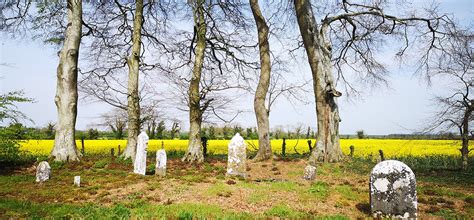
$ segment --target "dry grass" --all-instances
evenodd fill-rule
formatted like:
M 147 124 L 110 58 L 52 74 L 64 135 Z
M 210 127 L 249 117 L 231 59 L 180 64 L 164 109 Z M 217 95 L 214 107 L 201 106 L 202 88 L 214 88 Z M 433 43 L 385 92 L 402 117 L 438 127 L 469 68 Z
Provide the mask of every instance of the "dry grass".
M 248 162 L 249 179 L 225 178 L 225 169 L 226 163 L 224 159 L 212 158 L 200 165 L 190 165 L 183 163 L 178 159 L 168 160 L 168 174 L 165 179 L 153 175 L 139 176 L 131 173 L 131 165 L 109 159 L 96 158 L 86 158 L 82 162 L 63 165 L 53 164 L 52 179 L 43 184 L 35 184 L 34 179 L 34 169 L 27 167 L 19 168 L 5 172 L 0 177 L 0 215 L 28 217 L 30 213 L 7 203 L 14 201 L 29 201 L 33 204 L 51 204 L 81 206 L 91 205 L 107 209 L 122 206 L 132 214 L 140 216 L 153 206 L 164 210 L 168 207 L 172 207 L 184 215 L 198 216 L 198 209 L 223 210 L 234 214 L 239 213 L 249 217 L 262 216 L 304 217 L 316 215 L 327 216 L 341 215 L 349 217 L 369 217 L 368 177 L 373 163 L 365 160 L 349 160 L 343 163 L 325 164 L 318 165 L 317 178 L 314 182 L 305 181 L 301 177 L 306 161 L 298 158 L 283 161 L 259 162 Z M 447 217 L 454 215 L 474 216 L 474 207 L 472 201 L 474 191 L 472 175 L 460 180 L 456 179 L 465 175 L 459 171 L 421 171 L 416 173 L 418 180 L 419 216 L 424 217 L 436 215 Z M 73 186 L 73 178 L 76 174 L 81 176 L 82 186 L 78 188 Z M 99 161 L 106 164 L 102 169 L 94 165 Z M 44 216 L 53 215 L 53 211 L 43 211 Z

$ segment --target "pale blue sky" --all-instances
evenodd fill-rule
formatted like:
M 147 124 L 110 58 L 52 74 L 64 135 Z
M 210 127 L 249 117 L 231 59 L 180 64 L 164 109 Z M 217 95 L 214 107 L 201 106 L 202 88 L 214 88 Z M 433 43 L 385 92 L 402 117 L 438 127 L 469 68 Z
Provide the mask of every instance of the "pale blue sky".
M 435 82 L 435 86 L 429 88 L 424 81 L 408 72 L 391 67 L 390 88 L 380 88 L 367 93 L 364 98 L 350 101 L 344 98 L 339 100 L 340 112 L 342 120 L 340 127 L 340 134 L 354 134 L 356 130 L 364 129 L 368 134 L 410 133 L 421 129 L 426 119 L 435 109 L 429 99 L 435 94 L 442 94 L 446 88 L 440 83 Z M 0 65 L 0 93 L 16 90 L 25 90 L 26 96 L 36 99 L 35 103 L 19 105 L 21 111 L 25 113 L 35 122 L 34 126 L 44 126 L 48 121 L 56 122 L 56 108 L 54 102 L 55 89 L 56 85 L 57 49 L 44 45 L 37 41 L 8 39 L 4 36 L 0 36 L 1 43 L 0 52 L 0 63 L 6 63 L 10 66 Z M 315 127 L 316 123 L 315 116 L 314 104 L 292 106 L 287 100 L 280 99 L 273 108 L 270 118 L 271 127 L 281 126 L 285 128 L 293 128 L 298 125 L 310 126 Z M 112 108 L 107 105 L 99 103 L 86 103 L 80 102 L 78 108 L 77 129 L 85 129 L 99 122 L 98 116 Z M 465 23 L 472 23 L 474 10 L 473 1 L 469 0 L 447 0 L 440 3 L 443 11 L 454 13 L 456 17 Z M 239 116 L 235 121 L 242 126 L 255 126 L 255 116 L 250 112 Z M 238 104 L 252 110 L 252 102 Z M 179 116 L 186 125 L 187 118 L 186 113 Z M 312 101 L 311 96 L 308 100 Z

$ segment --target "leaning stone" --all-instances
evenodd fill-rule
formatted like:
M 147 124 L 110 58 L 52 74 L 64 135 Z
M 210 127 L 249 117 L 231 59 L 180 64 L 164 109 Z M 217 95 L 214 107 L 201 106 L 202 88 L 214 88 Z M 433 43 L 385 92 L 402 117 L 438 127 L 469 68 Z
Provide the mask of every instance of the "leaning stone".
M 415 176 L 412 170 L 402 162 L 394 160 L 387 160 L 379 163 L 373 168 L 370 177 L 370 181 L 369 185 L 370 189 L 370 200 L 371 210 L 374 217 L 408 218 L 417 218 L 417 205 L 416 182 Z
M 316 175 L 316 167 L 311 165 L 308 165 L 305 167 L 303 179 L 308 180 L 314 180 Z
M 244 141 L 244 140 L 240 135 L 239 133 L 236 133 L 234 137 L 231 140 L 228 146 L 228 156 L 227 171 L 227 175 L 232 176 L 240 176 L 245 178 L 247 177 L 246 170 L 246 150 L 247 146 Z
M 48 162 L 44 161 L 43 161 L 41 162 L 40 162 L 37 168 L 36 173 L 36 182 L 40 182 L 41 183 L 49 179 L 50 179 L 51 172 L 51 168 Z
M 81 180 L 80 176 L 74 176 L 74 185 L 78 187 L 80 187 L 80 184 Z
M 156 151 L 156 162 L 155 171 L 155 175 L 161 176 L 165 176 L 166 175 L 166 171 L 167 157 L 166 153 L 164 149 L 163 149 Z
M 146 163 L 147 149 L 149 138 L 146 132 L 141 132 L 139 136 L 138 135 L 138 140 L 136 150 L 136 155 L 134 163 L 134 173 L 145 175 L 146 169 Z

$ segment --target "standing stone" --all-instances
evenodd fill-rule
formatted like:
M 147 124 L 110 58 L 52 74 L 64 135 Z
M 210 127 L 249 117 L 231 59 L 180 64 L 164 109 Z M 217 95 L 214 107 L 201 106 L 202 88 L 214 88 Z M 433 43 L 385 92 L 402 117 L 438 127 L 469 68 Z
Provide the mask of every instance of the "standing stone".
M 161 176 L 165 176 L 166 174 L 166 170 L 167 158 L 166 153 L 164 149 L 160 149 L 162 150 L 158 150 L 156 154 L 156 162 L 155 171 L 155 175 Z
M 227 171 L 227 175 L 232 176 L 240 176 L 245 178 L 247 176 L 246 173 L 246 149 L 247 147 L 245 143 L 243 138 L 241 137 L 239 133 L 236 133 L 234 137 L 231 140 L 228 146 L 228 156 Z
M 51 168 L 48 162 L 44 161 L 43 161 L 41 162 L 40 162 L 37 168 L 36 173 L 36 182 L 40 182 L 41 183 L 49 179 L 50 179 L 51 169 Z
M 370 189 L 370 203 L 372 212 L 375 217 L 416 218 L 417 214 L 417 205 L 416 184 L 415 175 L 409 167 L 400 161 L 392 160 L 387 160 L 379 163 L 373 168 L 370 177 L 370 181 L 369 185 Z
M 308 165 L 305 167 L 303 179 L 308 180 L 314 180 L 316 175 L 316 167 L 311 165 Z
M 74 176 L 74 185 L 78 187 L 80 187 L 80 183 L 81 179 L 80 181 L 80 176 Z
M 149 138 L 146 132 L 141 132 L 138 138 L 137 146 L 136 151 L 136 155 L 134 163 L 134 173 L 145 175 L 146 169 L 146 163 L 147 149 Z

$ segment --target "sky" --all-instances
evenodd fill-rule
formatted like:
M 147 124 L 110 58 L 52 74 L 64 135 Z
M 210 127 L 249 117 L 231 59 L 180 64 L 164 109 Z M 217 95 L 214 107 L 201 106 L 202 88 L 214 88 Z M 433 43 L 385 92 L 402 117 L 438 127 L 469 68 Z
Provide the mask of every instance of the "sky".
M 427 86 L 426 81 L 406 70 L 397 68 L 390 68 L 390 87 L 382 87 L 371 90 L 362 97 L 352 99 L 342 98 L 338 100 L 341 119 L 340 134 L 354 134 L 358 130 L 364 130 L 366 134 L 376 135 L 408 133 L 413 133 L 422 129 L 436 108 L 431 101 L 432 96 L 446 93 L 446 88 L 442 82 L 435 81 L 431 87 Z M 11 39 L 4 35 L 0 35 L 0 63 L 8 65 L 0 65 L 0 93 L 4 94 L 10 91 L 23 90 L 26 96 L 35 99 L 35 103 L 19 104 L 18 108 L 34 121 L 34 124 L 26 122 L 29 126 L 40 127 L 57 120 L 56 109 L 54 102 L 56 83 L 56 69 L 58 62 L 57 49 L 39 42 L 26 39 Z M 297 126 L 316 128 L 316 116 L 313 98 L 308 96 L 309 104 L 298 103 L 294 105 L 285 99 L 279 99 L 273 107 L 270 116 L 270 126 L 286 129 L 293 129 Z M 94 126 L 100 122 L 100 115 L 110 110 L 110 106 L 102 103 L 86 102 L 81 101 L 78 106 L 77 129 L 86 129 Z M 447 0 L 441 2 L 442 11 L 454 13 L 456 17 L 465 23 L 472 23 L 474 15 L 474 3 L 470 0 Z M 234 122 L 245 127 L 256 127 L 256 121 L 253 112 L 249 111 L 238 116 Z M 182 118 L 183 129 L 187 128 L 187 114 L 170 111 L 171 117 Z M 246 106 L 246 110 L 253 109 L 251 100 L 236 105 Z M 392 67 L 397 66 L 394 62 L 388 64 Z

